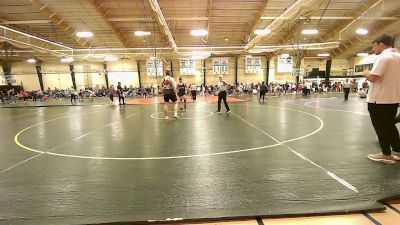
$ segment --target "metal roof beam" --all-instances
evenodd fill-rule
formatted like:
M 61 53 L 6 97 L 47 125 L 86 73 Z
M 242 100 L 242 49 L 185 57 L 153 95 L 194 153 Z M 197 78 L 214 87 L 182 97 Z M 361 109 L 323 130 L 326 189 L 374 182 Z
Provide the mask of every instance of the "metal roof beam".
M 127 47 L 127 42 L 120 31 L 116 28 L 116 26 L 109 21 L 106 19 L 108 19 L 106 16 L 107 14 L 104 8 L 102 7 L 101 6 L 98 0 L 92 0 L 92 4 L 105 22 L 109 25 L 112 30 L 122 44 L 123 47 Z
M 47 4 L 43 4 L 38 0 L 30 0 L 32 4 L 33 7 L 39 10 L 42 15 L 46 16 L 61 30 L 62 30 L 78 43 L 80 45 L 84 47 L 88 47 L 92 45 L 91 43 L 85 40 L 78 39 L 75 35 L 76 31 L 68 24 L 61 18 L 56 15 L 56 12 L 54 12 L 50 9 L 48 8 Z
M 175 51 L 175 54 L 178 50 L 177 51 L 177 46 L 170 30 L 164 16 L 160 7 L 157 0 L 149 0 L 149 2 L 156 18 L 160 27 L 160 29 L 162 32 L 167 38 L 167 39 L 169 42 L 174 53 Z
M 250 38 L 253 34 L 262 20 L 261 19 L 266 9 L 268 4 L 268 0 L 264 0 L 261 6 L 257 12 L 257 13 L 253 22 L 250 26 L 247 34 L 245 38 L 246 41 L 250 40 Z

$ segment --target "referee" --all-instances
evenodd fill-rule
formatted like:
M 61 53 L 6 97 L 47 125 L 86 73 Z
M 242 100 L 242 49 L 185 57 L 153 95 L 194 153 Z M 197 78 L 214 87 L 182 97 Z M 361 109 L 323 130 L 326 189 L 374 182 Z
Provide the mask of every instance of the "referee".
M 223 76 L 221 75 L 219 75 L 218 92 L 218 108 L 217 113 L 222 113 L 220 112 L 221 108 L 221 102 L 223 99 L 227 114 L 228 113 L 230 113 L 230 109 L 229 107 L 226 99 L 227 95 L 227 83 L 223 80 Z

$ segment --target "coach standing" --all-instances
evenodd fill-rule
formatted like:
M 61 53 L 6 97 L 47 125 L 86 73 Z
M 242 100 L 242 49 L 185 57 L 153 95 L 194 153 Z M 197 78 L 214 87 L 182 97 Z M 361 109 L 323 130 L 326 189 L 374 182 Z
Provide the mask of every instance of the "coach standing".
M 368 81 L 372 82 L 367 96 L 368 108 L 371 120 L 378 138 L 382 150 L 382 154 L 368 154 L 368 158 L 371 160 L 389 164 L 394 164 L 396 160 L 400 160 L 400 140 L 399 133 L 395 125 L 395 118 L 400 99 L 400 55 L 394 47 L 393 49 L 393 39 L 390 35 L 384 34 L 373 41 L 373 52 L 378 55 L 370 72 L 366 71 L 364 73 Z

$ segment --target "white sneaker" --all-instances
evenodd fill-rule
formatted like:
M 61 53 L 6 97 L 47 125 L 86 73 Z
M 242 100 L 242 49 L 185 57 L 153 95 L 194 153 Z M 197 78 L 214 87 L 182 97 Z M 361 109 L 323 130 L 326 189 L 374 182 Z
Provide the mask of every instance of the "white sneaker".
M 398 152 L 392 151 L 391 154 L 393 158 L 397 161 L 400 161 L 400 152 Z
M 225 113 L 230 113 L 232 111 L 230 110 L 229 110 Z
M 164 119 L 168 119 L 170 118 L 166 115 L 165 114 Z
M 396 162 L 396 161 L 393 156 L 391 156 L 380 154 L 368 154 L 367 157 L 368 159 L 379 162 L 389 164 L 395 164 Z
M 221 112 L 220 111 L 216 111 L 216 113 L 220 114 Z
M 178 113 L 174 113 L 174 118 L 179 118 L 177 114 Z

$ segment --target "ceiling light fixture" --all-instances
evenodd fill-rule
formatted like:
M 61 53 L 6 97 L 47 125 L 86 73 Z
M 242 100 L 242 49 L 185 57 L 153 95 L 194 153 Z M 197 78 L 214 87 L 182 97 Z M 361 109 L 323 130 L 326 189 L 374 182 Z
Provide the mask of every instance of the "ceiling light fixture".
M 147 36 L 151 35 L 151 32 L 145 31 L 136 31 L 133 33 L 137 36 Z
M 363 28 L 360 28 L 356 30 L 356 33 L 360 35 L 364 35 L 368 34 L 368 30 Z
M 258 29 L 253 32 L 257 35 L 266 35 L 271 33 L 271 29 Z
M 321 53 L 316 56 L 323 57 L 328 57 L 331 55 L 328 53 Z
M 311 35 L 318 34 L 318 30 L 316 29 L 303 29 L 302 32 L 302 34 L 309 35 Z
M 88 38 L 93 37 L 93 33 L 92 32 L 88 32 L 86 31 L 84 32 L 77 32 L 76 35 L 78 37 Z
M 191 59 L 203 59 L 207 58 L 211 56 L 211 52 L 192 52 Z
M 356 55 L 360 57 L 364 57 L 370 55 L 367 53 L 357 53 Z
M 108 61 L 108 62 L 112 61 L 116 61 L 119 59 L 117 57 L 110 55 L 106 55 L 104 59 L 104 61 Z
M 200 29 L 196 30 L 192 30 L 191 33 L 192 36 L 204 36 L 208 35 L 208 31 L 203 29 Z
M 157 58 L 153 56 L 149 58 L 151 60 L 155 60 Z
M 281 57 L 286 58 L 290 57 L 289 56 L 289 54 L 285 53 L 286 54 L 282 54 Z
M 35 63 L 36 61 L 37 60 L 30 58 L 32 59 L 28 59 L 27 62 L 30 63 Z
M 74 61 L 74 59 L 70 57 L 68 58 L 63 58 L 62 57 L 61 62 L 65 63 L 69 63 Z

